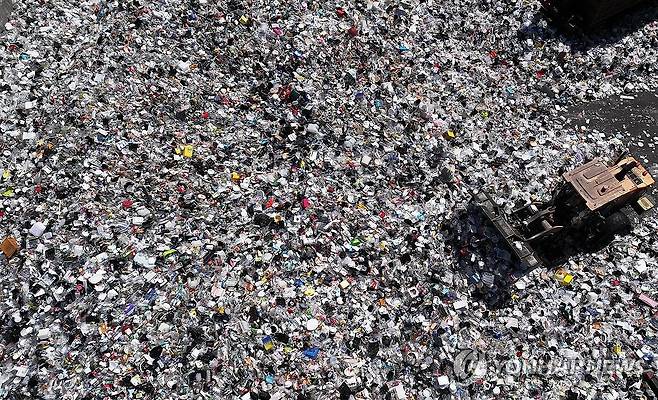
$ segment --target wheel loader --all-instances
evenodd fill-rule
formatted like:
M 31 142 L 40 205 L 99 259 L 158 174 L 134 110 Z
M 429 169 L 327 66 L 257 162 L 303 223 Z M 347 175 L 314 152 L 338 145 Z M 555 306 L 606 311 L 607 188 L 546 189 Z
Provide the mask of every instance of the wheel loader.
M 621 234 L 631 230 L 641 217 L 654 210 L 655 202 L 647 191 L 655 182 L 653 177 L 637 159 L 631 156 L 622 155 L 609 166 L 599 157 L 562 175 L 562 181 L 548 202 L 533 202 L 517 208 L 508 215 L 485 191 L 474 195 L 474 202 L 505 240 L 526 268 L 533 268 L 558 262 L 569 254 L 570 249 L 593 249 L 598 244 L 612 239 L 615 234 Z
M 556 21 L 570 27 L 589 28 L 593 28 L 609 20 L 613 17 L 643 2 L 645 0 L 541 0 L 542 8 Z

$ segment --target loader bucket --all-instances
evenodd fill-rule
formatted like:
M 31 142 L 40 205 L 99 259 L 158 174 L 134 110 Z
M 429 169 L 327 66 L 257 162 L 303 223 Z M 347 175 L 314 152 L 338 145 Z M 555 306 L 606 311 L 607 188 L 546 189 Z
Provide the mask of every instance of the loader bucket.
M 513 250 L 515 254 L 526 267 L 532 269 L 543 265 L 536 252 L 529 243 L 523 238 L 506 218 L 506 215 L 487 193 L 481 192 L 474 196 L 474 201 L 476 205 L 496 229 L 505 240 L 509 248 Z

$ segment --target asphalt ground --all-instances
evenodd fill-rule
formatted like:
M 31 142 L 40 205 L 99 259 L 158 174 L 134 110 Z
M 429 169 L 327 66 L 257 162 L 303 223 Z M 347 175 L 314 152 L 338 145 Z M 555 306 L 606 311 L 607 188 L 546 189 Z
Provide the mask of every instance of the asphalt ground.
M 572 127 L 584 126 L 589 129 L 595 129 L 610 135 L 619 133 L 627 139 L 627 145 L 632 154 L 651 164 L 658 165 L 658 93 L 646 92 L 622 96 L 617 96 L 576 105 L 569 109 L 566 116 L 571 119 Z
M 4 26 L 8 19 L 11 12 L 13 8 L 13 4 L 11 0 L 0 0 L 0 31 L 4 30 Z

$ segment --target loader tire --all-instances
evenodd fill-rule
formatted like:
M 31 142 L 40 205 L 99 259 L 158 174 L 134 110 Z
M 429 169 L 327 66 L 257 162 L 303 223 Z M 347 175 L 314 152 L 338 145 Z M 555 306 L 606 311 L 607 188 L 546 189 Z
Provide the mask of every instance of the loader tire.
M 624 234 L 628 233 L 632 230 L 633 226 L 633 222 L 627 212 L 621 210 L 612 214 L 606 218 L 602 232 L 604 236 L 612 238 L 615 234 Z
M 622 235 L 631 231 L 633 226 L 632 222 L 625 213 L 620 210 L 608 216 L 589 233 L 583 247 L 586 250 L 592 252 L 599 251 L 615 239 L 615 235 Z

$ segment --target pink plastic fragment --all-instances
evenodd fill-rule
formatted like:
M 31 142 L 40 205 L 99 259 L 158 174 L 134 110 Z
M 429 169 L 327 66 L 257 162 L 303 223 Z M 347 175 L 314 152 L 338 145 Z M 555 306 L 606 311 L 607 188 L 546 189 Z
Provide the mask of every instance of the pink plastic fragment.
M 656 301 L 644 294 L 640 294 L 639 296 L 638 294 L 638 300 L 639 300 L 643 303 L 652 308 L 658 308 L 658 302 Z

